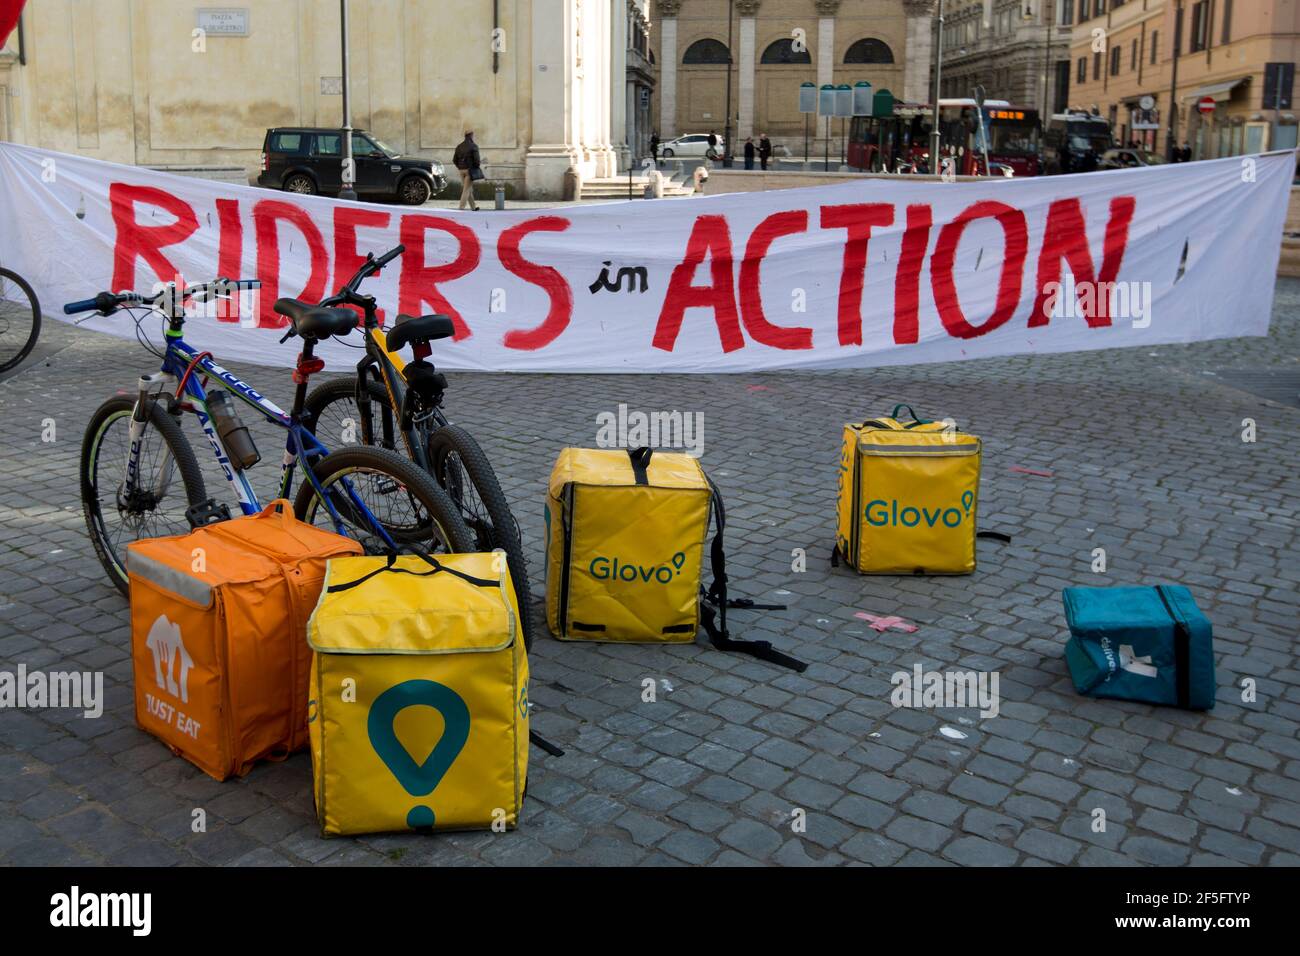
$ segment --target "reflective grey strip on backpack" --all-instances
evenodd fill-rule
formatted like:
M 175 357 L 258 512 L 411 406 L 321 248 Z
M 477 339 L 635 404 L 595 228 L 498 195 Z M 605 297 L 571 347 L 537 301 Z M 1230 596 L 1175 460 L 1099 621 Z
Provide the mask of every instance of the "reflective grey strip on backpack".
M 126 563 L 128 573 L 157 586 L 201 607 L 209 607 L 212 601 L 212 586 L 197 578 L 169 566 L 160 561 L 143 555 L 132 549 L 128 549 Z
M 859 453 L 867 456 L 916 455 L 926 455 L 958 457 L 979 455 L 981 446 L 973 443 L 947 444 L 900 445 L 860 443 L 858 447 Z

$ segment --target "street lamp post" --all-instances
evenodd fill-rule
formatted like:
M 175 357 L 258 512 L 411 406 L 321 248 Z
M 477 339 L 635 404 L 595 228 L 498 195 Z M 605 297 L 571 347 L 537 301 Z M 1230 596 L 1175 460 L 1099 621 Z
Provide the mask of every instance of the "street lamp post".
M 357 196 L 354 189 L 355 177 L 355 164 L 352 150 L 350 114 L 348 53 L 348 23 L 347 0 L 340 0 L 342 110 L 343 114 L 342 173 L 342 187 L 339 193 L 339 199 L 355 200 Z
M 732 51 L 733 47 L 733 20 L 734 0 L 728 0 L 727 57 L 726 92 L 725 100 L 726 115 L 724 121 L 724 137 L 723 164 L 724 168 L 730 168 L 732 164 L 732 138 L 730 132 L 732 79 L 732 69 L 734 62 Z
M 1047 37 L 1045 47 L 1043 79 L 1043 101 L 1041 115 L 1044 122 L 1051 117 L 1051 111 L 1049 105 L 1049 86 L 1050 58 L 1056 15 L 1055 0 L 1043 0 L 1047 30 Z
M 1183 12 L 1182 0 L 1178 0 L 1175 16 L 1175 25 L 1173 41 L 1173 49 L 1171 86 L 1169 108 L 1169 123 L 1166 148 L 1166 159 L 1172 163 L 1175 155 L 1177 136 L 1178 118 L 1177 97 L 1179 57 L 1182 40 Z
M 939 173 L 940 125 L 940 110 L 939 103 L 940 99 L 944 25 L 945 0 L 939 0 L 936 35 L 935 71 L 933 94 L 933 113 L 930 156 L 930 173 Z

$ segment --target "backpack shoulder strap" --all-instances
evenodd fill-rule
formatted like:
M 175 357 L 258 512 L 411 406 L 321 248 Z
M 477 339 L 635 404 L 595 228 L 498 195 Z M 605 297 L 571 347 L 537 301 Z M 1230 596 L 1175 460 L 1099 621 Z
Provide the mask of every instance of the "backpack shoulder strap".
M 748 654 L 778 666 L 786 667 L 800 673 L 806 670 L 807 664 L 777 650 L 767 641 L 748 641 L 731 638 L 727 626 L 727 607 L 758 610 L 780 610 L 787 606 L 758 604 L 748 599 L 730 599 L 728 595 L 724 545 L 725 511 L 717 485 L 705 474 L 710 490 L 711 510 L 716 528 L 711 544 L 710 560 L 713 579 L 707 591 L 701 582 L 701 623 L 714 647 L 720 650 Z

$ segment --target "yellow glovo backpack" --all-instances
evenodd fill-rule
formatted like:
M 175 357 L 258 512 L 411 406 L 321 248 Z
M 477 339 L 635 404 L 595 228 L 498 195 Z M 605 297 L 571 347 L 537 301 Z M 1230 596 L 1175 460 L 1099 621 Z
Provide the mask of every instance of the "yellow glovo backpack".
M 839 476 L 837 544 L 833 558 L 836 565 L 840 556 L 863 574 L 969 574 L 975 570 L 976 519 L 978 502 L 981 445 L 979 437 L 959 432 L 948 423 L 919 419 L 909 406 L 897 405 L 890 416 L 844 426 Z M 979 536 L 1010 540 L 1005 534 L 982 531 Z M 904 408 L 912 419 L 906 422 L 896 417 Z
M 317 815 L 324 834 L 357 834 L 401 830 L 513 828 L 517 825 L 527 777 L 529 739 L 528 664 L 517 604 L 504 552 L 491 553 L 352 557 L 330 561 L 320 599 L 307 627 L 313 652 L 308 712 Z M 533 736 L 532 740 L 555 755 L 561 752 Z
M 728 599 L 723 540 L 725 513 L 719 493 L 698 462 L 688 454 L 660 452 L 644 447 L 630 450 L 563 448 L 551 473 L 545 512 L 547 549 L 546 600 L 549 629 L 559 640 L 643 643 L 691 643 L 702 625 L 715 647 L 752 656 L 802 672 L 807 665 L 774 649 L 769 642 L 732 639 L 727 628 L 727 608 L 782 609 L 782 605 L 758 605 L 746 599 Z M 706 591 L 702 584 L 702 566 L 711 513 L 718 527 L 709 552 L 713 583 Z

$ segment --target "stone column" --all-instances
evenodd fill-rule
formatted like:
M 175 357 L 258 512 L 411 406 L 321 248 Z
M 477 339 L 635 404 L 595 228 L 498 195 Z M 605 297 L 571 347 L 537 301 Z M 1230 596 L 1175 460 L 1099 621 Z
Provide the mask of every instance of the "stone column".
M 817 26 L 816 81 L 819 92 L 821 86 L 834 83 L 835 57 L 835 19 L 841 0 L 816 0 L 816 10 L 819 17 Z M 824 144 L 827 134 L 827 120 L 819 115 L 814 115 L 813 120 L 814 127 L 810 149 L 813 157 L 825 155 L 826 150 Z M 831 119 L 831 136 L 836 132 L 836 121 Z M 831 153 L 838 157 L 838 152 L 832 143 Z
M 816 82 L 819 88 L 823 85 L 833 83 L 835 63 L 835 19 L 841 0 L 816 0 L 816 9 L 819 16 L 817 27 Z
M 610 122 L 611 145 L 614 152 L 616 168 L 626 168 L 630 158 L 629 130 L 627 61 L 630 36 L 628 31 L 630 13 L 628 0 L 609 0 L 611 34 Z
M 933 39 L 934 21 L 934 0 L 904 0 L 904 11 L 906 18 L 906 40 L 904 62 L 904 86 L 902 97 L 907 102 L 928 103 L 932 96 L 932 74 L 934 47 Z
M 597 176 L 605 177 L 618 175 L 618 158 L 613 145 L 612 118 L 614 114 L 613 73 L 624 74 L 625 50 L 615 50 L 610 37 L 615 32 L 610 20 L 613 10 L 610 1 L 588 0 L 584 7 L 590 4 L 583 32 L 590 37 L 590 51 L 594 61 L 591 65 L 595 71 L 589 111 L 592 121 L 592 135 L 589 140 L 596 158 Z
M 580 154 L 574 134 L 573 74 L 575 59 L 575 34 L 571 3 L 567 0 L 532 0 L 532 78 L 531 89 L 532 139 L 525 156 L 525 180 L 529 199 L 558 199 L 563 197 L 565 173 L 570 166 L 580 165 Z
M 660 110 L 659 135 L 661 142 L 676 137 L 676 74 L 678 62 L 677 39 L 677 17 L 683 0 L 654 0 L 661 17 L 658 66 L 660 70 L 659 99 Z
M 745 139 L 753 135 L 755 45 L 756 23 L 755 19 L 761 0 L 735 0 L 736 11 L 739 16 L 738 87 L 738 120 L 730 150 L 734 155 Z

